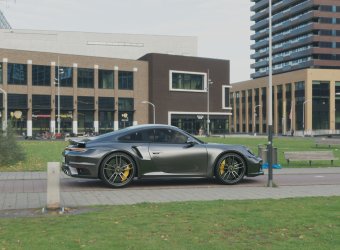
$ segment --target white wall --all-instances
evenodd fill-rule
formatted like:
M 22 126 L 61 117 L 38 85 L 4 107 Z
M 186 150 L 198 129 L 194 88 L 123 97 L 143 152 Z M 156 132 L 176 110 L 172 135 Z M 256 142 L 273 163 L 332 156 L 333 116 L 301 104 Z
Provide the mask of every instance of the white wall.
M 28 30 L 12 30 L 0 29 L 0 48 L 9 49 L 23 50 L 47 52 L 78 55 L 106 57 L 128 59 L 137 59 L 148 53 L 159 53 L 180 55 L 193 56 L 197 56 L 197 37 L 187 36 L 173 36 L 155 35 L 117 34 L 101 33 L 79 32 L 50 31 Z

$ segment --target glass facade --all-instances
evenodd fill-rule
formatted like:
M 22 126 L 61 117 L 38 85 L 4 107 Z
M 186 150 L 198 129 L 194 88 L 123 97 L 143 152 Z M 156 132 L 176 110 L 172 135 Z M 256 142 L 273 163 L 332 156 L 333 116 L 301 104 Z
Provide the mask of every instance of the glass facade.
M 255 96 L 254 111 L 256 115 L 255 116 L 255 123 L 256 127 L 255 131 L 259 132 L 259 119 L 260 107 L 257 105 L 259 105 L 259 90 L 257 87 L 255 90 Z M 258 106 L 257 108 L 255 111 L 255 107 Z
M 285 122 L 285 118 L 283 114 L 283 98 L 282 85 L 278 85 L 280 86 L 277 86 L 277 114 L 278 120 L 277 118 L 278 124 L 278 133 L 281 134 L 283 133 L 283 125 Z
M 178 127 L 186 131 L 191 134 L 196 135 L 201 135 L 199 136 L 206 134 L 207 126 L 207 116 L 198 114 L 197 115 L 179 114 L 172 114 L 171 117 L 171 125 Z M 228 121 L 229 123 L 228 118 L 211 115 L 209 116 L 210 122 L 210 133 L 215 134 L 224 134 L 228 132 L 229 130 Z
M 240 94 L 241 93 L 237 92 L 235 94 L 236 107 L 235 108 L 236 121 L 235 132 L 239 132 L 240 130 L 240 123 L 239 119 L 240 115 Z
M 188 90 L 201 91 L 205 90 L 204 81 L 205 75 L 203 74 L 196 74 L 186 73 L 172 72 L 171 74 L 172 82 L 171 82 L 173 91 L 174 90 Z
M 262 106 L 260 107 L 262 110 L 262 132 L 265 133 L 266 133 L 267 129 L 267 118 L 266 120 L 267 111 L 266 113 L 267 107 L 266 109 L 267 105 L 267 96 L 266 87 L 265 87 L 261 88 L 262 95 L 261 93 Z
M 60 98 L 60 128 L 62 133 L 71 133 L 72 131 L 73 111 L 74 108 L 73 103 L 73 96 L 67 96 L 61 95 Z M 55 96 L 55 120 L 57 123 L 58 114 L 58 96 Z M 57 128 L 57 124 L 56 123 L 56 126 Z
M 3 65 L 4 64 L 0 63 L 0 84 L 4 83 L 3 82 Z
M 40 65 L 32 65 L 32 85 L 37 86 L 50 86 L 51 84 L 51 68 L 50 66 Z
M 305 84 L 302 80 L 301 82 L 296 82 L 295 85 L 295 112 L 296 122 L 295 126 L 296 130 L 303 130 L 304 128 L 304 117 L 303 117 L 305 112 L 304 111 L 304 102 L 309 100 L 305 100 Z
M 133 124 L 134 104 L 134 99 L 132 98 L 119 98 L 118 101 L 118 119 L 119 129 L 134 125 Z
M 246 92 L 244 91 L 241 92 L 242 96 L 241 100 L 242 104 L 242 131 L 245 132 L 246 130 Z
M 248 111 L 247 109 L 248 115 L 248 132 L 252 132 L 253 117 L 252 116 L 252 107 L 255 107 L 252 104 L 252 90 L 250 89 L 251 90 L 247 90 L 248 95 L 247 100 L 248 98 Z
M 99 69 L 98 72 L 99 78 L 98 87 L 102 89 L 114 89 L 114 71 L 110 70 L 105 70 Z
M 286 89 L 286 94 L 285 92 L 286 98 L 286 114 L 285 118 L 286 126 L 286 132 L 291 131 L 292 127 L 292 121 L 293 113 L 292 98 L 292 84 L 290 83 L 288 83 L 285 85 Z
M 7 80 L 8 84 L 21 85 L 27 85 L 27 65 L 25 64 L 18 64 L 8 63 L 7 70 L 8 74 L 6 75 L 8 76 Z
M 99 117 L 99 131 L 100 133 L 104 133 L 115 130 L 114 129 L 114 105 L 115 107 L 114 98 L 112 97 L 99 97 L 98 101 Z
M 313 90 L 312 91 L 313 95 L 312 104 L 313 102 L 312 111 L 313 109 L 312 117 L 313 121 L 312 125 L 313 125 L 312 129 L 325 129 L 325 130 L 329 129 L 330 125 L 329 123 L 330 119 L 330 104 L 329 100 L 330 94 L 330 82 L 324 81 L 313 81 L 312 86 L 313 86 Z
M 26 94 L 8 94 L 8 120 L 10 123 L 13 129 L 19 134 L 25 134 L 26 136 L 27 130 L 27 117 L 28 103 L 28 99 Z
M 118 85 L 119 89 L 133 90 L 133 72 L 125 71 L 119 71 L 118 74 Z
M 78 96 L 77 104 L 78 114 L 78 132 L 83 133 L 90 134 L 94 133 L 94 97 L 90 96 Z
M 59 67 L 59 72 L 60 72 L 59 76 L 60 84 L 61 87 L 72 87 L 73 85 L 73 68 L 69 67 Z M 55 67 L 55 78 L 58 78 L 58 67 Z
M 51 100 L 51 96 L 49 95 L 32 95 L 32 121 L 33 133 L 33 137 L 40 137 L 42 136 L 44 132 L 48 132 L 50 130 L 50 126 Z
M 78 83 L 78 87 L 81 88 L 94 88 L 94 69 L 82 68 L 78 68 L 78 80 L 77 78 Z
M 340 130 L 340 81 L 336 81 L 335 84 L 335 129 Z

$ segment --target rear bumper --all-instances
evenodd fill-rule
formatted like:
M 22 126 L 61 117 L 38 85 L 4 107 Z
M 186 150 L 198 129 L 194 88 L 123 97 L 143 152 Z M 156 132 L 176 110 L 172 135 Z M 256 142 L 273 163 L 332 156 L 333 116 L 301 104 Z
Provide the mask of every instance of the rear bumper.
M 72 177 L 85 178 L 98 178 L 97 172 L 95 171 L 93 166 L 76 165 L 72 165 L 64 163 L 63 163 L 61 167 L 61 170 L 67 175 Z

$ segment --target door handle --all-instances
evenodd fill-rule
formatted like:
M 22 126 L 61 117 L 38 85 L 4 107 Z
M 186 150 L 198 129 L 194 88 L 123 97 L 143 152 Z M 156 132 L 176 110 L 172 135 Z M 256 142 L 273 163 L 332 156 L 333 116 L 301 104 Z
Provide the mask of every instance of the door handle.
M 152 154 L 157 155 L 161 153 L 160 151 L 156 151 L 152 152 Z

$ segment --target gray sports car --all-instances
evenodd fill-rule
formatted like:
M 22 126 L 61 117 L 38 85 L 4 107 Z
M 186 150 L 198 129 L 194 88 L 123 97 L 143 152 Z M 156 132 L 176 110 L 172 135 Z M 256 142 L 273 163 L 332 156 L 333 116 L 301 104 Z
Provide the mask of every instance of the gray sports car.
M 223 184 L 235 184 L 241 181 L 244 176 L 252 177 L 262 175 L 262 160 L 256 156 L 247 148 L 241 145 L 212 144 L 203 142 L 176 127 L 165 125 L 138 125 L 77 142 L 72 142 L 63 152 L 64 160 L 62 169 L 68 176 L 88 178 L 99 178 L 112 187 L 123 187 L 132 182 L 134 178 L 185 177 L 214 177 Z

